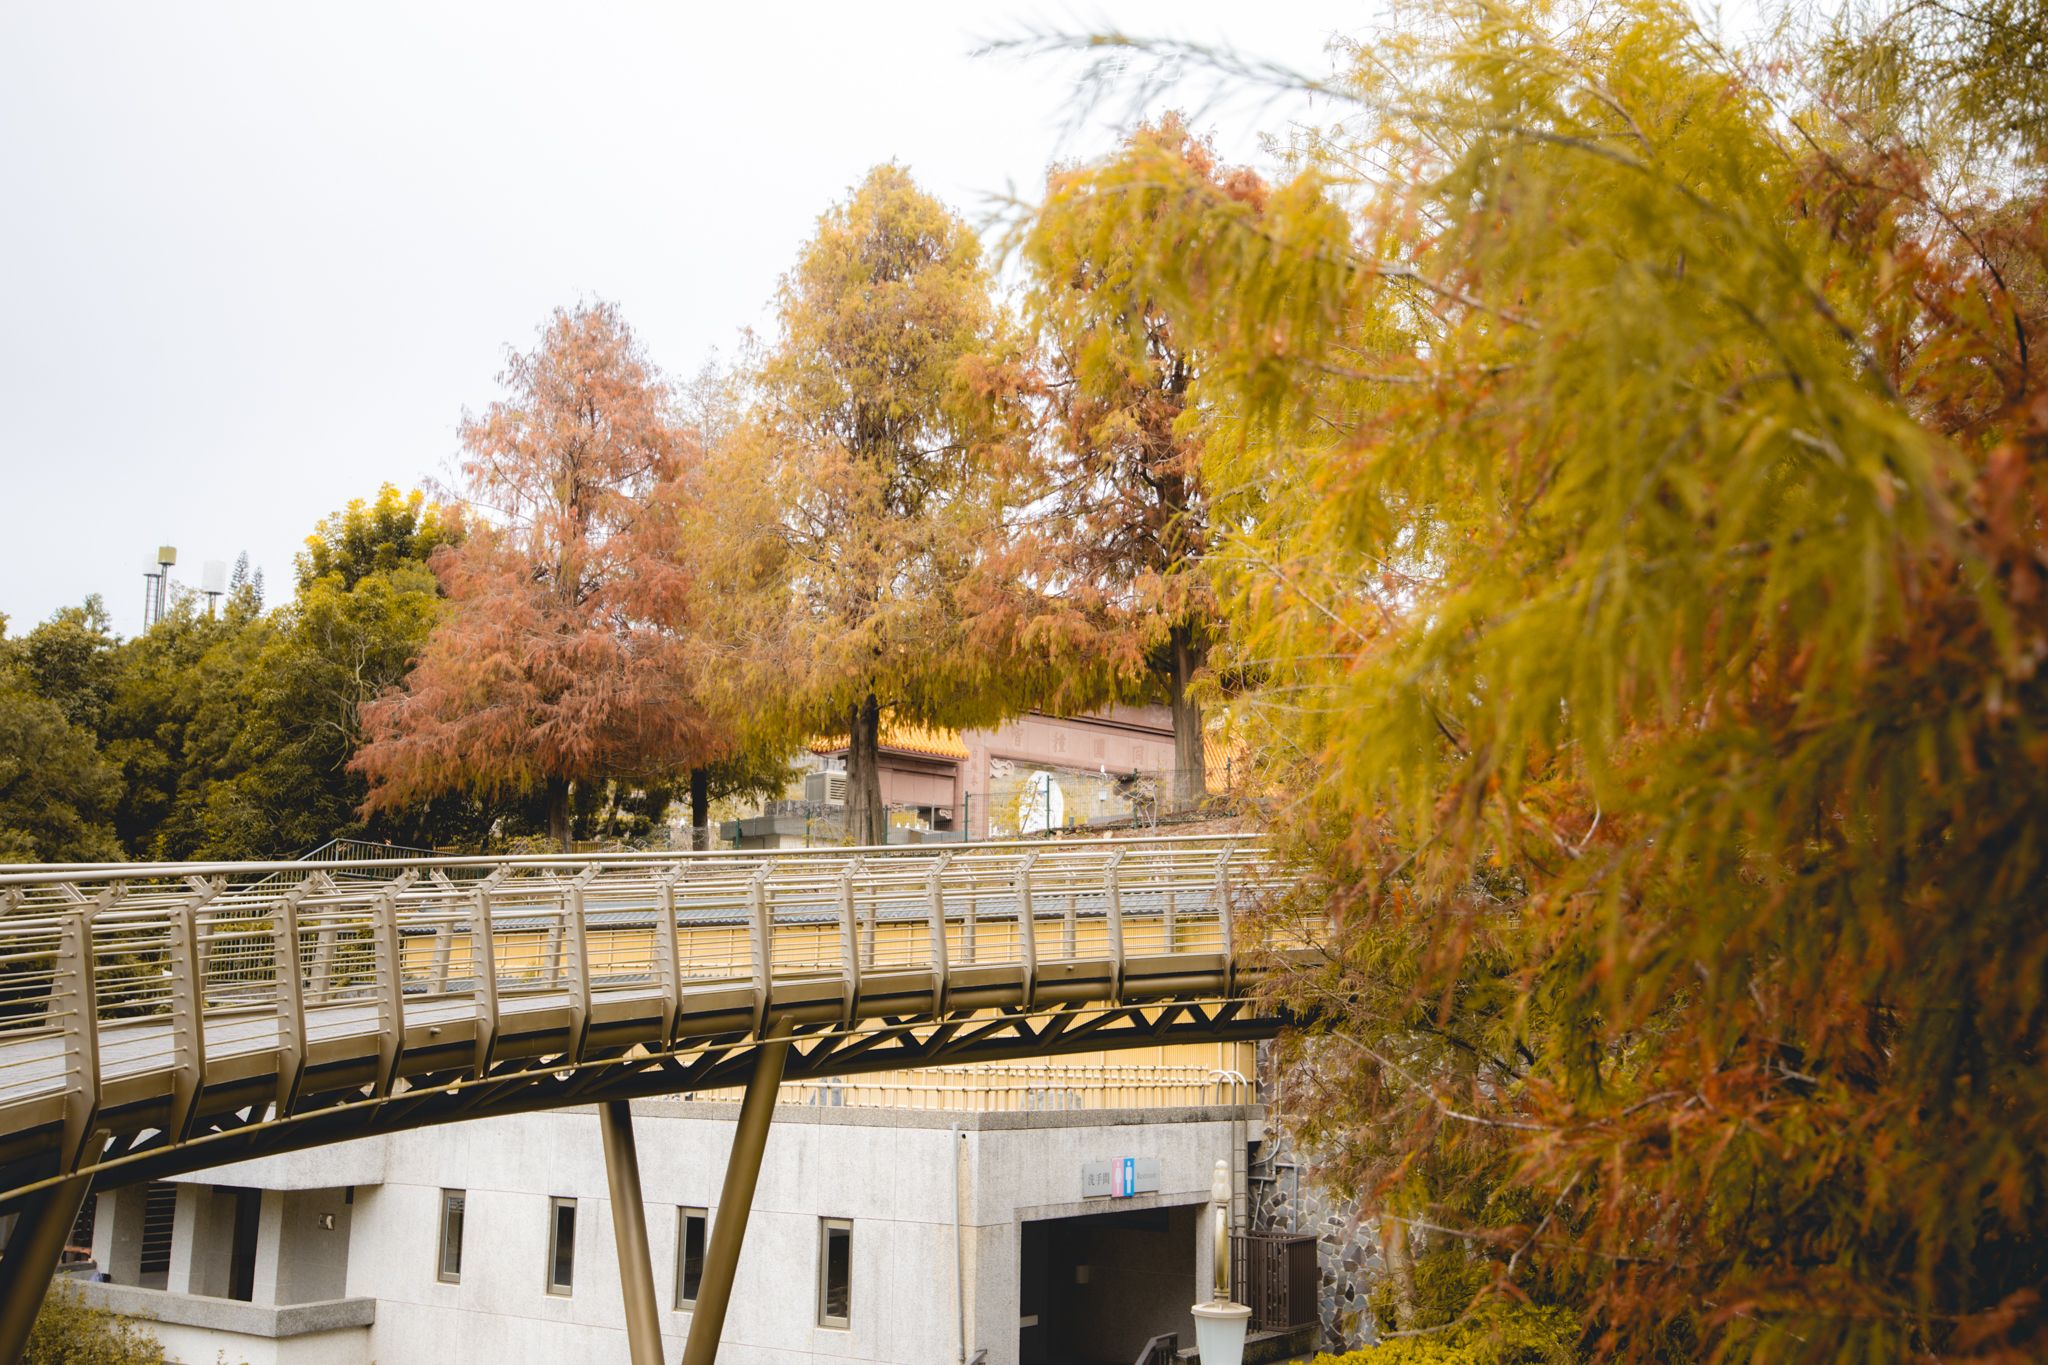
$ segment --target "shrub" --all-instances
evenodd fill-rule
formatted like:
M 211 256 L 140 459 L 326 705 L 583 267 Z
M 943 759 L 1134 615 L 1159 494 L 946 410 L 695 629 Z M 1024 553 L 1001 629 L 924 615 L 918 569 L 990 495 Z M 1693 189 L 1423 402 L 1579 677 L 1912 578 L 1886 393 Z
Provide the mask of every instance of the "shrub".
M 1376 1345 L 1340 1356 L 1318 1355 L 1311 1365 L 1576 1365 L 1582 1358 L 1577 1346 L 1581 1330 L 1574 1314 L 1561 1307 L 1512 1305 L 1495 1302 L 1475 1308 L 1471 1314 L 1452 1325 L 1418 1335 L 1391 1338 Z
M 168 1365 L 168 1357 L 153 1334 L 133 1321 L 88 1304 L 77 1289 L 60 1280 L 52 1285 L 30 1334 L 20 1365 Z

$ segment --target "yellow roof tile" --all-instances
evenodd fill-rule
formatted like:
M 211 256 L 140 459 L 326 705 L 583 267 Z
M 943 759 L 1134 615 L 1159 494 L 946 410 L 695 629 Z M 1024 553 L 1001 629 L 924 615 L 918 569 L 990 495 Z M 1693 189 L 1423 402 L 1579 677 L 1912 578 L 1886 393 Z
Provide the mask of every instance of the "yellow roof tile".
M 881 726 L 878 745 L 881 749 L 964 761 L 969 755 L 956 730 L 897 723 L 886 721 Z M 848 747 L 847 735 L 818 737 L 811 741 L 809 747 L 812 752 L 821 754 L 840 751 Z

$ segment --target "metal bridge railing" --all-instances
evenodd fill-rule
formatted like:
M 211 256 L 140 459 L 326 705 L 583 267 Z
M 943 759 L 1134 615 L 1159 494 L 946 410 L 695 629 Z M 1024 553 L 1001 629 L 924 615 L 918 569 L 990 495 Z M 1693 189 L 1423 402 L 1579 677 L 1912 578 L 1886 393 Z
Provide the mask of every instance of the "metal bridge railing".
M 765 997 L 776 982 L 835 976 L 853 994 L 866 974 L 1008 966 L 1032 974 L 1066 960 L 1129 960 L 1179 954 L 1233 954 L 1233 908 L 1266 897 L 1292 880 L 1257 837 L 1201 836 L 906 848 L 482 857 L 374 857 L 351 847 L 343 858 L 295 863 L 20 868 L 0 872 L 0 1101 L 6 1098 L 14 1041 L 53 1034 L 64 1039 L 68 1084 L 88 1083 L 98 1067 L 98 1034 L 128 1022 L 158 1018 L 174 1026 L 133 1040 L 123 1068 L 172 1067 L 190 1059 L 215 1020 L 271 1015 L 303 1038 L 305 1012 L 340 1006 L 375 1011 L 387 1027 L 401 1027 L 406 1011 L 426 1002 L 461 998 L 495 1015 L 529 997 L 621 989 L 676 990 L 711 982 L 747 983 Z
M 1060 1107 L 1145 1093 L 1240 1097 L 1241 1080 L 1135 1076 L 979 1075 L 970 1083 L 917 1071 L 954 1062 L 982 1065 L 1272 1035 L 1283 1020 L 1247 1010 L 1239 910 L 1292 891 L 1297 878 L 1256 836 L 1217 835 L 841 849 L 447 857 L 338 845 L 315 861 L 0 869 L 0 1207 L 23 1210 L 0 1277 L 0 1359 L 17 1351 L 85 1190 L 110 1169 L 131 1182 L 358 1133 L 597 1099 L 614 1209 L 640 1209 L 629 1098 L 747 1084 L 720 1210 L 749 1207 L 776 1091 L 794 1065 L 794 1096 L 823 1095 L 822 1077 L 895 1071 L 899 1101 L 953 1106 L 971 1084 L 984 1104 Z M 689 1357 L 717 1342 L 744 1214 L 716 1222 Z M 624 1281 L 635 1358 L 660 1359 L 660 1326 L 646 1277 Z

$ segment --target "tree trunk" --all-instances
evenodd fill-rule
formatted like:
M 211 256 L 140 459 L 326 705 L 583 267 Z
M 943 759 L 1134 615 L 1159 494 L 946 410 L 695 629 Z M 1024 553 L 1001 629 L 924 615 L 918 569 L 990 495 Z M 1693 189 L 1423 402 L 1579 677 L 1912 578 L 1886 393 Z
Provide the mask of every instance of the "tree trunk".
M 887 818 L 881 795 L 879 775 L 879 702 L 872 693 L 864 701 L 849 708 L 849 737 L 846 803 L 846 834 L 856 845 L 880 845 L 887 842 Z
M 1174 770 L 1171 783 L 1171 808 L 1188 809 L 1198 805 L 1207 794 L 1202 712 L 1198 703 L 1188 694 L 1192 678 L 1204 661 L 1206 650 L 1191 624 L 1183 623 L 1170 628 L 1167 678 L 1169 703 L 1174 733 Z
M 692 827 L 691 848 L 700 851 L 707 850 L 710 846 L 708 823 L 709 815 L 709 773 L 704 767 L 690 769 L 689 784 L 690 818 Z
M 571 784 L 566 778 L 550 777 L 546 783 L 546 814 L 549 838 L 564 853 L 572 851 L 571 802 Z
M 1416 1292 L 1407 1221 L 1390 1210 L 1383 1210 L 1380 1220 L 1381 1248 L 1393 1292 L 1397 1330 L 1410 1331 L 1416 1328 L 1417 1310 Z

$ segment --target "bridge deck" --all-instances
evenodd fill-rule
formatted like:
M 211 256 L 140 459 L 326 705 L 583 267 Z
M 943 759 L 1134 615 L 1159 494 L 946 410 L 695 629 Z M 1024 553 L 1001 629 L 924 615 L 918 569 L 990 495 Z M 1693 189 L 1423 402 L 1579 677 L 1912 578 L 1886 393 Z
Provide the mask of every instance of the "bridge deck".
M 318 1140 L 351 1124 L 429 1122 L 615 1094 L 712 1087 L 744 1062 L 739 1053 L 773 1021 L 790 1022 L 805 1040 L 791 1075 L 1145 1044 L 1171 1036 L 1258 1036 L 1277 1027 L 1234 1004 L 1257 969 L 1239 943 L 1239 911 L 1283 892 L 1293 879 L 1255 838 L 1195 838 L 770 853 L 352 861 L 345 863 L 17 869 L 0 874 L 0 1210 L 38 1183 L 96 1163 L 120 1181 Z

